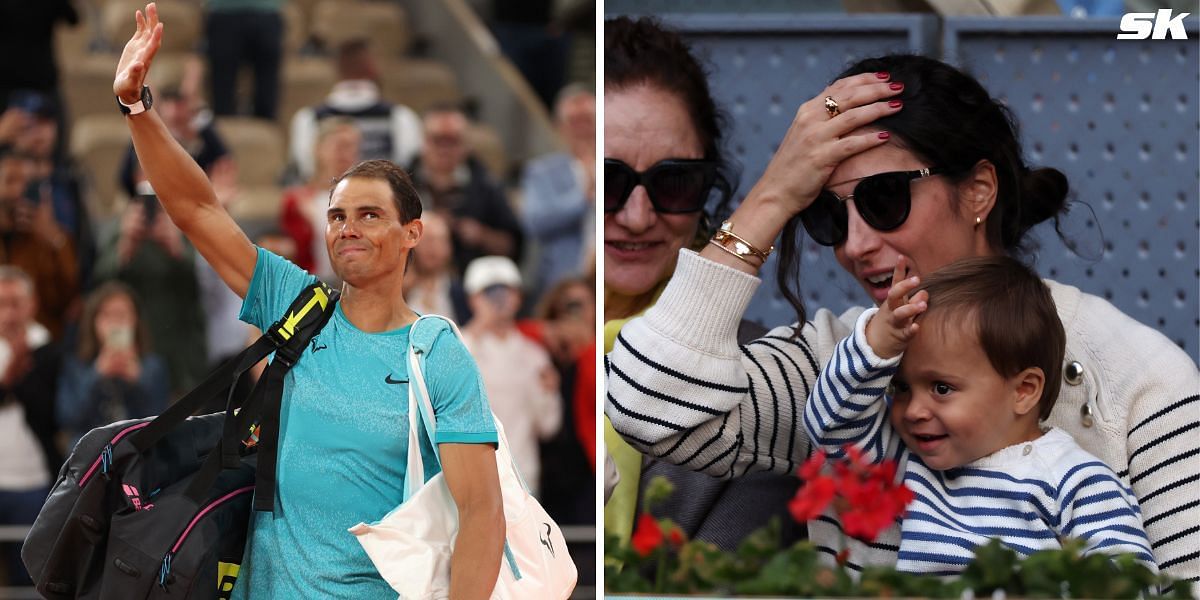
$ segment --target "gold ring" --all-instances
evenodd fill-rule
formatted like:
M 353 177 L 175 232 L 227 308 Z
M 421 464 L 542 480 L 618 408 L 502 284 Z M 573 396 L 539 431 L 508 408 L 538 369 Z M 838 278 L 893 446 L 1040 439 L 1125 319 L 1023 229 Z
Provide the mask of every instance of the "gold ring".
M 839 104 L 837 102 L 832 96 L 826 96 L 824 100 L 824 106 L 826 110 L 831 118 L 837 116 L 840 112 Z

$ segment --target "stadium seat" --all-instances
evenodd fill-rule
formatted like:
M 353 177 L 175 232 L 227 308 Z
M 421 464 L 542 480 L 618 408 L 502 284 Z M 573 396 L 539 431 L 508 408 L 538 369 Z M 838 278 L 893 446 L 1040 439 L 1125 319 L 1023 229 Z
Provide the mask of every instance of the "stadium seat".
M 285 149 L 283 135 L 276 122 L 250 117 L 220 117 L 216 123 L 216 128 L 229 149 L 238 168 L 238 186 L 243 189 L 277 185 L 285 164 Z
M 279 123 L 286 131 L 295 112 L 304 107 L 317 104 L 324 100 L 337 79 L 335 67 L 330 59 L 318 57 L 304 57 L 292 56 L 285 59 L 281 76 L 281 97 L 278 115 Z
M 156 4 L 163 23 L 170 25 L 170 34 L 163 36 L 161 52 L 186 52 L 194 50 L 203 33 L 203 15 L 196 3 L 179 0 L 159 0 Z M 146 3 L 140 0 L 113 0 L 104 5 L 101 17 L 101 24 L 104 40 L 111 49 L 119 53 L 135 31 L 134 11 L 144 8 Z
M 456 76 L 452 70 L 444 64 L 434 59 L 404 59 L 380 60 L 381 84 L 383 95 L 388 100 L 409 106 L 419 113 L 435 104 L 449 102 L 458 102 L 461 98 Z
M 231 202 L 227 208 L 231 215 L 239 222 L 244 222 L 248 221 L 278 223 L 282 196 L 282 189 L 273 185 L 269 186 L 250 186 L 239 188 L 236 198 Z
M 402 55 L 409 47 L 410 39 L 407 15 L 402 7 L 393 2 L 350 2 L 343 0 L 323 0 L 314 7 L 311 17 L 312 34 L 322 43 L 325 50 L 331 53 L 343 42 L 357 38 L 368 38 L 376 57 L 394 57 Z
M 87 116 L 76 119 L 70 133 L 69 152 L 85 174 L 87 191 L 85 195 L 88 210 L 96 222 L 102 222 L 117 215 L 123 207 L 126 196 L 118 184 L 118 170 L 130 144 L 130 136 L 125 120 L 114 107 L 105 114 Z M 111 81 L 106 95 L 111 97 Z

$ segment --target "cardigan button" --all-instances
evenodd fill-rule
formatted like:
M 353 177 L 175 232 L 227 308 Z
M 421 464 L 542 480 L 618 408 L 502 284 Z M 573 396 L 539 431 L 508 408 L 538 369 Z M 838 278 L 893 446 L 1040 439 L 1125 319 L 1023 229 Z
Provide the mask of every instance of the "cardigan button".
M 1082 425 L 1086 428 L 1089 428 L 1093 426 L 1094 420 L 1090 403 L 1086 403 L 1081 406 L 1080 412 Z
M 1022 454 L 1027 457 L 1032 451 L 1032 444 L 1028 444 L 1024 446 Z
M 1084 371 L 1083 366 L 1077 361 L 1072 361 L 1066 365 L 1063 372 L 1065 381 L 1070 385 L 1076 386 L 1082 383 Z

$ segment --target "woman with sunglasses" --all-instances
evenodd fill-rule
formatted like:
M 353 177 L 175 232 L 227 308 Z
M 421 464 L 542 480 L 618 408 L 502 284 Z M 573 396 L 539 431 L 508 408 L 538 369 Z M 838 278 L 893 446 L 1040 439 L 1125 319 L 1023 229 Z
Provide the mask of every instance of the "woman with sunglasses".
M 972 77 L 936 59 L 895 55 L 859 61 L 816 97 L 801 105 L 775 156 L 745 200 L 699 253 L 682 251 L 672 279 L 653 308 L 624 327 L 609 358 L 607 414 L 620 434 L 643 452 L 724 478 L 762 471 L 792 472 L 811 450 L 801 422 L 805 400 L 819 372 L 864 309 L 852 309 L 840 316 L 821 309 L 808 321 L 799 300 L 797 236 L 801 225 L 816 242 L 832 247 L 838 261 L 877 304 L 886 298 L 895 266 L 902 255 L 919 278 L 966 256 L 1025 255 L 1033 244 L 1029 229 L 1064 212 L 1069 183 L 1060 171 L 1025 165 L 1012 116 Z M 1129 318 L 1105 300 L 1060 283 L 1047 280 L 1067 334 L 1063 386 L 1047 424 L 1062 428 L 1126 479 L 1140 502 L 1144 523 L 1161 570 L 1176 578 L 1200 580 L 1200 442 L 1200 375 L 1193 360 L 1161 334 Z M 758 272 L 780 234 L 779 286 L 798 311 L 798 324 L 778 328 L 741 347 L 732 334 L 759 281 Z M 898 527 L 872 545 L 851 544 L 852 566 L 892 563 L 897 557 Z M 809 525 L 809 537 L 831 557 L 840 546 L 839 524 L 817 520 Z
M 625 322 L 651 306 L 674 271 L 680 248 L 701 248 L 712 233 L 710 215 L 723 214 L 732 175 L 721 146 L 723 119 L 709 92 L 705 73 L 678 35 L 647 19 L 633 20 L 623 17 L 605 22 L 604 254 L 605 343 L 608 350 Z M 605 508 L 605 530 L 624 541 L 629 539 L 647 482 L 659 475 L 668 479 L 676 488 L 669 500 L 653 509 L 656 516 L 674 519 L 689 538 L 706 540 L 726 549 L 734 549 L 745 535 L 766 523 L 773 514 L 785 518 L 786 501 L 797 487 L 796 479 L 768 473 L 735 481 L 719 480 L 666 462 L 650 460 L 628 446 L 606 425 L 606 447 L 619 464 L 622 481 Z M 791 527 L 784 533 L 791 540 L 798 533 Z M 759 327 L 748 340 L 763 332 Z M 710 198 L 712 212 L 705 211 Z

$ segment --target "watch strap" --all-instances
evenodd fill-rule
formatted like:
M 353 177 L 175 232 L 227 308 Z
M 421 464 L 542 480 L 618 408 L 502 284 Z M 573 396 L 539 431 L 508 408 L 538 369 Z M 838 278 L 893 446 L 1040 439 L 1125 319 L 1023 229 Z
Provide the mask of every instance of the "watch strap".
M 141 95 L 137 101 L 131 104 L 126 104 L 122 102 L 119 96 L 116 97 L 119 108 L 124 115 L 129 116 L 140 114 L 146 111 L 147 109 L 144 99 L 146 98 L 148 90 L 148 86 L 143 86 Z

